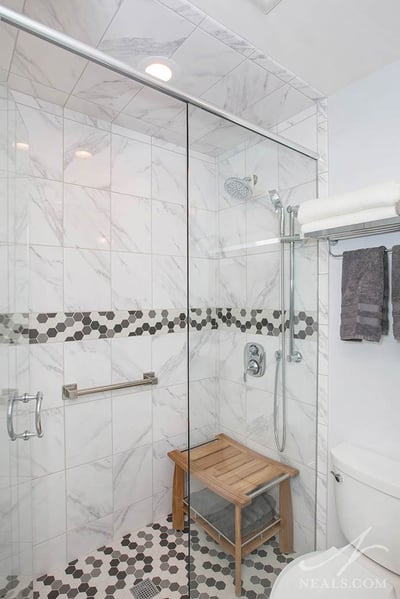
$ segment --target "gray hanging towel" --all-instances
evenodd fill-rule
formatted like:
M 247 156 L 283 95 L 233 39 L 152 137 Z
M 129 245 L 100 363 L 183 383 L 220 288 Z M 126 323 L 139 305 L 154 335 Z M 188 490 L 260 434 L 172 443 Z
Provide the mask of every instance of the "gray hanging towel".
M 396 340 L 400 341 L 400 245 L 398 245 L 393 247 L 392 254 L 392 297 L 393 319 L 393 335 Z
M 351 341 L 380 341 L 381 336 L 388 333 L 388 266 L 386 249 L 383 245 L 379 247 L 344 252 L 343 257 L 342 280 L 342 298 L 340 336 L 342 340 Z

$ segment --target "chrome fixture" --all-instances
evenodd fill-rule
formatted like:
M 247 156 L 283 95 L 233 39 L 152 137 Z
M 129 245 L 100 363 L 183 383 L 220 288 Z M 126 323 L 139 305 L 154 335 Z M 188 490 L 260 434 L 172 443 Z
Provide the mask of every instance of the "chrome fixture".
M 297 363 L 302 361 L 302 353 L 294 349 L 294 321 L 295 317 L 294 308 L 295 278 L 295 241 L 289 241 L 290 252 L 289 257 L 290 283 L 290 303 L 289 326 L 289 352 L 287 358 L 288 361 Z M 298 213 L 298 206 L 288 206 L 287 211 L 289 215 L 289 237 L 294 238 L 295 234 L 294 228 L 295 226 L 295 219 Z
M 244 178 L 235 177 L 231 177 L 225 180 L 224 184 L 224 188 L 227 193 L 234 199 L 245 201 L 250 200 L 253 196 L 254 188 L 257 183 L 258 179 L 257 175 L 252 175 Z
M 311 158 L 317 160 L 318 154 L 298 144 L 247 121 L 199 98 L 185 93 L 130 66 L 87 44 L 40 23 L 24 15 L 4 6 L 0 6 L 0 20 L 7 24 L 41 39 L 112 71 L 171 97 L 203 110 L 271 140 Z
M 77 399 L 81 396 L 113 391 L 123 389 L 140 386 L 154 385 L 158 383 L 158 378 L 156 377 L 154 372 L 148 372 L 143 374 L 143 379 L 134 381 L 123 382 L 109 385 L 87 388 L 78 390 L 77 384 L 64 385 L 62 389 L 62 396 L 64 400 L 73 400 Z
M 340 483 L 343 482 L 343 478 L 340 473 L 337 473 L 332 470 L 330 472 L 334 478 L 336 482 Z
M 244 381 L 246 382 L 248 375 L 255 377 L 260 377 L 264 375 L 265 371 L 266 362 L 265 355 L 265 350 L 260 344 L 251 342 L 245 345 L 244 352 Z
M 280 284 L 281 322 L 280 326 L 281 332 L 281 350 L 275 353 L 276 366 L 275 371 L 274 396 L 274 435 L 277 448 L 279 452 L 283 452 L 286 445 L 286 361 L 281 357 L 286 355 L 286 335 L 285 337 L 286 325 L 285 294 L 285 261 L 284 244 L 283 240 L 285 236 L 285 213 L 281 199 L 277 190 L 271 190 L 268 195 L 279 218 L 279 230 L 281 242 L 280 245 Z M 279 412 L 278 387 L 279 373 L 281 369 L 281 407 L 282 409 L 281 418 L 282 427 L 281 438 L 279 432 Z
M 33 437 L 43 437 L 43 434 L 41 418 L 41 410 L 43 398 L 43 392 L 39 392 L 33 395 L 31 394 L 24 394 L 20 396 L 14 395 L 8 399 L 7 414 L 7 428 L 9 436 L 12 441 L 19 439 L 28 440 Z M 35 424 L 36 432 L 33 432 L 26 430 L 22 433 L 16 433 L 14 429 L 14 407 L 16 402 L 21 402 L 25 404 L 29 403 L 31 401 L 35 401 Z

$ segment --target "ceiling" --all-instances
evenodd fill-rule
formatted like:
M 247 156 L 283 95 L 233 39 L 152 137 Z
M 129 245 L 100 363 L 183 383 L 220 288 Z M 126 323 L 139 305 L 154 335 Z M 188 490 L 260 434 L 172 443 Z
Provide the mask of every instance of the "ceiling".
M 234 33 L 185 0 L 0 0 L 5 5 L 42 23 L 96 47 L 131 66 L 143 70 L 143 59 L 153 55 L 171 59 L 176 66 L 171 84 L 185 92 L 199 97 L 267 129 L 271 129 L 302 111 L 313 107 L 315 99 L 321 95 L 271 59 L 244 38 Z M 0 67 L 3 79 L 11 89 L 108 121 L 151 135 L 158 135 L 176 143 L 184 136 L 184 104 L 158 93 L 41 40 L 2 23 L 0 27 Z M 234 138 L 242 139 L 244 133 L 233 134 L 234 126 L 198 111 L 197 120 L 192 122 L 191 137 L 199 150 L 216 156 L 230 147 Z
M 248 40 L 257 47 L 326 95 L 330 95 L 341 88 L 400 58 L 400 0 L 283 0 L 268 14 L 264 14 L 261 7 L 265 0 L 232 0 L 226 1 L 204 0 L 191 0 L 193 4 Z

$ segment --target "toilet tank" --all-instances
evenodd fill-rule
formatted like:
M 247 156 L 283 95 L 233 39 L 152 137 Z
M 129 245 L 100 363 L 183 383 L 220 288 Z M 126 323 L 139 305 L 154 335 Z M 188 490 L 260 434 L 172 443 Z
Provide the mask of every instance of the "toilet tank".
M 400 462 L 354 446 L 343 442 L 331 451 L 333 470 L 335 477 L 335 499 L 340 526 L 348 542 L 368 557 L 396 574 L 400 574 Z

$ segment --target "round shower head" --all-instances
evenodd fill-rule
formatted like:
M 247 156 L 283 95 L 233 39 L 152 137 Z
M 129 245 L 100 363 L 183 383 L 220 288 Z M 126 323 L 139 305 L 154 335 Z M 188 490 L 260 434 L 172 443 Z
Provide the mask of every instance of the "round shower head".
M 253 195 L 253 189 L 256 184 L 258 179 L 256 175 L 251 175 L 253 176 L 243 178 L 235 177 L 231 177 L 227 179 L 224 184 L 224 188 L 227 193 L 233 198 L 239 200 L 245 201 L 251 199 Z

